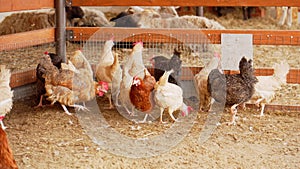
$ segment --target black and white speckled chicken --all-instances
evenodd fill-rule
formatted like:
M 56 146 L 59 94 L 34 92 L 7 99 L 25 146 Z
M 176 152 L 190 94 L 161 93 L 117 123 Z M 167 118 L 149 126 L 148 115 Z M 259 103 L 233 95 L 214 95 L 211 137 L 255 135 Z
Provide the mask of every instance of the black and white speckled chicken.
M 224 75 L 219 69 L 214 69 L 209 73 L 208 80 L 208 90 L 214 100 L 218 102 L 222 102 L 231 107 L 232 119 L 228 124 L 236 125 L 235 118 L 237 111 L 237 106 L 246 102 L 251 98 L 255 91 L 255 85 L 258 81 L 255 75 L 254 76 L 254 71 L 252 65 L 252 59 L 247 60 L 244 56 L 239 63 L 239 67 L 240 73 L 231 75 L 229 74 Z

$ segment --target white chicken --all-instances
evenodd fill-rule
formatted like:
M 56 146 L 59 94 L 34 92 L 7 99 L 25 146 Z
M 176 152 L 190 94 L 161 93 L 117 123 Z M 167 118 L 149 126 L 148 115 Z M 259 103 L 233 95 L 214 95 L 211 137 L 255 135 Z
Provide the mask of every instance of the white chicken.
M 273 66 L 274 70 L 274 74 L 271 76 L 257 76 L 258 81 L 259 82 L 255 84 L 255 92 L 253 96 L 252 97 L 250 102 L 254 102 L 256 105 L 260 105 L 261 107 L 261 111 L 259 116 L 264 116 L 264 111 L 265 105 L 266 103 L 270 103 L 274 98 L 277 90 L 281 89 L 282 85 L 286 85 L 286 77 L 288 73 L 290 68 L 288 64 L 288 63 L 282 61 L 279 65 L 277 63 Z
M 122 76 L 122 70 L 119 63 L 118 56 L 119 55 L 113 53 L 112 48 L 114 44 L 113 39 L 112 37 L 111 39 L 105 42 L 103 50 L 96 68 L 96 77 L 98 82 L 103 81 L 108 83 L 109 87 L 109 88 L 111 92 L 106 94 L 109 100 L 109 109 L 113 108 L 114 107 L 112 103 L 112 97 L 116 95 L 119 90 Z
M 132 77 L 136 76 L 142 79 L 143 79 L 145 75 L 144 70 L 146 68 L 143 62 L 142 54 L 143 50 L 143 42 L 136 42 L 134 45 L 134 46 L 131 53 L 128 58 L 127 62 L 123 65 L 126 67 L 127 67 L 129 73 Z
M 13 96 L 13 92 L 9 84 L 10 82 L 11 73 L 9 69 L 6 69 L 4 65 L 0 65 L 0 88 L 1 92 L 0 101 L 0 123 L 3 130 L 7 127 L 4 126 L 2 119 L 3 120 L 5 116 L 12 108 L 13 102 L 12 98 Z
M 190 111 L 192 111 L 191 107 L 186 105 L 183 101 L 183 93 L 182 89 L 178 86 L 174 84 L 168 82 L 168 79 L 170 75 L 173 71 L 173 69 L 169 70 L 171 71 L 166 71 L 156 84 L 155 83 L 154 90 L 154 97 L 155 103 L 159 106 L 160 110 L 160 122 L 163 123 L 162 116 L 165 109 L 167 109 L 169 114 L 174 121 L 177 121 L 173 115 L 173 112 L 177 110 L 181 110 L 183 116 L 188 115 Z
M 134 115 L 134 107 L 130 101 L 129 92 L 130 94 L 130 90 L 132 83 L 134 75 L 143 79 L 145 75 L 144 72 L 145 68 L 142 57 L 143 44 L 142 42 L 138 42 L 136 43 L 135 43 L 133 48 L 125 63 L 123 65 L 123 69 L 122 78 L 120 86 L 119 97 L 120 101 L 120 105 L 124 107 L 127 113 L 131 115 Z
M 219 54 L 217 53 L 216 52 L 214 56 L 207 65 L 198 73 L 194 76 L 194 85 L 196 89 L 197 93 L 199 97 L 199 111 L 208 111 L 209 107 L 210 107 L 211 99 L 209 92 L 208 93 L 207 82 L 209 73 L 214 69 L 215 69 L 220 66 L 220 61 L 221 59 Z

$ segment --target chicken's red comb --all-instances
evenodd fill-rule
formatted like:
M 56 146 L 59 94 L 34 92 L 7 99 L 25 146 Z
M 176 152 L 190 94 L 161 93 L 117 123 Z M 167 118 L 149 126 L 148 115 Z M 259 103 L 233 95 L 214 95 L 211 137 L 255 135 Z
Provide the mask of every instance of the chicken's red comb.
M 47 51 L 45 51 L 44 54 L 47 55 L 50 53 Z

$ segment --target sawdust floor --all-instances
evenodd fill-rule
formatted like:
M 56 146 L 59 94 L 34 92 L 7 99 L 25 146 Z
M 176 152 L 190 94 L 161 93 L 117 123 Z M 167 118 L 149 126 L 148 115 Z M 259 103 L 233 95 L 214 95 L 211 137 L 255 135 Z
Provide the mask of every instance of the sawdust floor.
M 9 127 L 6 131 L 19 168 L 26 169 L 80 168 L 84 169 L 91 168 L 211 168 L 298 168 L 300 164 L 300 132 L 300 116 L 299 112 L 267 112 L 264 118 L 253 117 L 254 114 L 260 113 L 253 109 L 248 109 L 245 111 L 239 110 L 237 124 L 236 126 L 228 126 L 222 123 L 230 120 L 230 115 L 228 112 L 222 114 L 219 126 L 213 132 L 204 143 L 198 141 L 208 114 L 208 113 L 195 113 L 181 119 L 191 119 L 191 117 L 196 117 L 192 122 L 192 127 L 185 137 L 174 146 L 163 153 L 158 153 L 153 157 L 143 156 L 143 148 L 134 153 L 141 154 L 144 158 L 130 158 L 123 155 L 116 155 L 110 151 L 104 150 L 103 145 L 94 143 L 92 139 L 86 134 L 89 129 L 79 121 L 79 116 L 84 117 L 84 112 L 76 112 L 72 109 L 69 110 L 74 114 L 71 116 L 66 115 L 59 105 L 49 106 L 43 108 L 33 109 L 34 99 L 15 102 L 12 110 L 3 122 Z M 113 129 L 123 137 L 129 137 L 135 140 L 144 139 L 160 134 L 169 129 L 174 124 L 167 115 L 163 118 L 168 122 L 165 124 L 160 124 L 157 119 L 151 123 L 143 124 L 136 124 L 120 115 L 116 110 L 105 110 L 101 107 L 108 106 L 108 99 L 102 98 L 97 102 L 107 123 L 107 129 L 104 128 L 101 132 L 105 134 L 109 129 Z M 135 149 L 134 145 L 128 145 L 123 142 L 119 142 L 117 146 L 121 145 L 125 147 L 125 150 Z M 174 140 L 161 141 L 163 145 L 170 146 Z M 177 124 L 183 127 L 189 124 L 182 120 Z M 99 125 L 91 121 L 91 126 Z M 112 136 L 107 133 L 107 137 Z M 150 147 L 145 147 L 145 150 Z

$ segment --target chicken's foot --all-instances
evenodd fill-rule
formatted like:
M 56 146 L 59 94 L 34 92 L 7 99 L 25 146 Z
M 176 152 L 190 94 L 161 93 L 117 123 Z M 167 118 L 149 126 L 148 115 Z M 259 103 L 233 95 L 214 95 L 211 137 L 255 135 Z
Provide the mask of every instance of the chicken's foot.
M 5 130 L 7 128 L 4 124 L 2 120 L 1 119 L 0 123 L 3 130 Z
M 62 104 L 61 105 L 64 110 L 66 114 L 71 115 L 72 115 L 68 110 L 66 106 Z
M 76 110 L 81 111 L 81 110 L 84 111 L 88 111 L 90 110 L 86 107 L 84 106 L 86 105 L 81 106 L 83 105 L 72 104 L 74 105 L 70 105 L 70 107 L 74 107 Z

